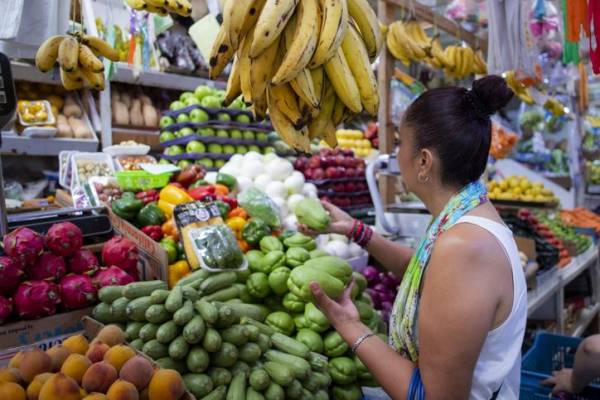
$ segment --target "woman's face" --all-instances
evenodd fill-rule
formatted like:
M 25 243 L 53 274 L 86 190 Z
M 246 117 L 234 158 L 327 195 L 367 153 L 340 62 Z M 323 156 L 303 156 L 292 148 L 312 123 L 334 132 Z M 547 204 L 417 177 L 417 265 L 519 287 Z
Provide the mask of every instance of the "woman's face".
M 415 190 L 418 186 L 418 181 L 417 177 L 419 168 L 419 158 L 414 146 L 414 129 L 403 123 L 400 127 L 398 135 L 398 148 L 397 157 L 404 184 L 409 192 L 415 192 Z

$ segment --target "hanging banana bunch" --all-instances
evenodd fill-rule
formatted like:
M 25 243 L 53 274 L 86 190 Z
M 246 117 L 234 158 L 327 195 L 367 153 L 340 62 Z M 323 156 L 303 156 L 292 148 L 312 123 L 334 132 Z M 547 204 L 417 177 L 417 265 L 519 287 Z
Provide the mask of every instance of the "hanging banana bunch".
M 72 35 L 58 35 L 50 37 L 41 45 L 36 54 L 35 61 L 37 68 L 44 73 L 52 69 L 57 61 L 60 67 L 60 75 L 63 86 L 68 90 L 77 90 L 83 88 L 85 84 L 94 89 L 102 91 L 105 87 L 104 76 L 104 66 L 99 56 L 115 61 L 119 60 L 119 53 L 100 38 L 80 33 Z
M 215 79 L 232 59 L 233 65 L 229 76 L 224 103 L 228 104 L 240 96 L 251 106 L 256 119 L 261 120 L 268 114 L 274 128 L 288 145 L 298 150 L 309 151 L 311 139 L 321 138 L 334 148 L 337 144 L 336 126 L 363 111 L 376 116 L 379 104 L 377 84 L 371 64 L 381 49 L 384 41 L 384 29 L 367 0 L 226 0 L 223 12 L 223 21 L 212 49 L 209 61 L 209 76 Z
M 124 3 L 131 8 L 140 11 L 145 11 L 149 13 L 155 13 L 162 16 L 165 16 L 171 13 L 186 17 L 191 15 L 191 4 L 189 0 L 124 0 Z

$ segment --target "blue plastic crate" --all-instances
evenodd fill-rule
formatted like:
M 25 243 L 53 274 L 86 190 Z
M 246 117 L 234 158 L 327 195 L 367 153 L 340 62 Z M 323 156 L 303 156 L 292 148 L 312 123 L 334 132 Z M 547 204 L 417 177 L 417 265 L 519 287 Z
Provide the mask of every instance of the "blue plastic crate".
M 541 400 L 543 399 L 548 400 L 552 399 L 561 400 L 595 400 L 600 399 L 600 390 L 590 387 L 586 388 L 582 393 L 575 395 L 571 394 L 567 395 L 566 394 L 559 397 L 551 397 L 551 388 L 540 385 L 541 380 L 538 375 L 526 372 L 522 372 L 519 400 Z

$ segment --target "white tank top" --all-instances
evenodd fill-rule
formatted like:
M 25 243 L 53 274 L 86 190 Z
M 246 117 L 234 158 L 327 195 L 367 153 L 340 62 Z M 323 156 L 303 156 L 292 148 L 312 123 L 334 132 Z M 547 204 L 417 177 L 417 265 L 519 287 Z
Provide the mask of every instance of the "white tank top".
M 511 231 L 504 225 L 486 218 L 471 216 L 463 216 L 456 223 L 468 223 L 479 226 L 492 234 L 502 246 L 511 264 L 513 284 L 513 302 L 511 311 L 506 320 L 499 326 L 488 333 L 482 348 L 474 370 L 470 395 L 470 400 L 489 400 L 495 391 L 500 390 L 496 400 L 511 400 L 519 398 L 521 357 L 521 351 L 527 316 L 527 294 L 526 281 L 519 257 L 518 250 Z

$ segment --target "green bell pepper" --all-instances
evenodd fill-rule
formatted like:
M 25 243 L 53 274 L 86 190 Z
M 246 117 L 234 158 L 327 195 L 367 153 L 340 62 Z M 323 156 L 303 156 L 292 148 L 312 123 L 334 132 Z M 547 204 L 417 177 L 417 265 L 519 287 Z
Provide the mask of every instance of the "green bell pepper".
M 292 247 L 287 250 L 286 255 L 286 263 L 290 268 L 294 268 L 299 266 L 303 264 L 310 259 L 310 253 L 305 249 L 301 247 Z
M 276 250 L 269 253 L 262 257 L 258 264 L 255 268 L 258 272 L 263 272 L 268 274 L 272 271 L 277 268 L 285 265 L 285 254 L 281 251 Z
M 317 249 L 310 252 L 310 257 L 311 259 L 315 259 L 321 257 L 329 256 L 330 254 L 325 251 L 321 249 Z
M 221 217 L 225 219 L 230 210 L 230 205 L 225 202 L 221 200 L 217 200 L 213 202 L 217 207 L 221 216 Z
M 112 201 L 111 208 L 114 213 L 118 216 L 124 219 L 129 221 L 134 220 L 138 213 L 144 206 L 144 204 L 142 200 L 136 198 L 134 192 L 123 192 L 120 198 L 116 200 Z
M 282 295 L 288 292 L 287 281 L 291 272 L 290 268 L 284 267 L 278 267 L 271 271 L 268 277 L 268 281 L 272 291 L 277 295 Z
M 263 258 L 264 254 L 259 250 L 249 250 L 245 255 L 251 270 L 260 272 L 258 268 L 259 263 L 262 258 Z
M 138 213 L 135 221 L 137 226 L 141 227 L 155 225 L 160 225 L 165 222 L 165 216 L 162 210 L 158 206 L 156 202 L 152 202 L 145 205 Z
M 252 218 L 242 229 L 242 238 L 247 242 L 252 245 L 258 245 L 261 239 L 271 233 L 270 227 L 263 221 L 256 218 Z
M 266 274 L 261 272 L 256 272 L 251 274 L 248 278 L 246 282 L 246 286 L 250 295 L 251 296 L 258 299 L 264 298 L 268 296 L 270 292 L 270 287 L 268 282 L 268 278 Z
M 187 190 L 196 188 L 200 186 L 205 186 L 210 185 L 206 180 L 202 179 L 198 179 L 189 186 Z
M 259 244 L 260 250 L 264 252 L 264 253 L 268 253 L 272 251 L 282 251 L 284 250 L 283 245 L 276 237 L 272 236 L 265 236 L 260 240 Z
M 177 261 L 178 257 L 178 253 L 177 246 L 174 240 L 169 237 L 164 237 L 160 242 L 161 248 L 162 246 L 167 255 L 169 265 L 172 264 Z
M 221 184 L 225 186 L 229 189 L 230 193 L 233 189 L 234 191 L 237 185 L 237 180 L 234 176 L 227 174 L 219 172 L 217 175 L 216 182 L 217 184 Z
M 282 311 L 277 311 L 270 314 L 266 317 L 265 323 L 277 331 L 285 335 L 290 336 L 294 330 L 295 327 L 293 318 L 287 313 Z
M 298 313 L 303 313 L 305 308 L 306 303 L 301 300 L 291 292 L 289 292 L 284 295 L 282 304 L 285 308 L 291 312 Z
M 341 336 L 337 331 L 330 332 L 324 337 L 323 342 L 325 355 L 329 357 L 338 357 L 343 355 L 349 348 L 347 344 Z
M 316 243 L 314 239 L 301 233 L 296 233 L 291 236 L 285 239 L 284 240 L 284 245 L 289 248 L 296 247 L 300 247 L 304 248 L 309 251 L 316 250 Z
M 299 342 L 304 343 L 312 352 L 321 353 L 323 352 L 324 346 L 323 340 L 319 334 L 309 329 L 299 329 L 296 338 Z
M 305 308 L 304 315 L 306 323 L 308 328 L 314 331 L 319 333 L 324 332 L 330 327 L 330 323 L 324 313 L 323 313 L 312 303 L 307 303 Z
M 361 389 L 359 385 L 355 384 L 349 385 L 334 385 L 332 388 L 333 400 L 360 400 L 364 397 Z
M 357 371 L 356 366 L 354 362 L 351 358 L 347 357 L 337 357 L 329 360 L 329 372 L 334 383 L 338 384 L 345 385 L 355 382 L 357 378 Z

